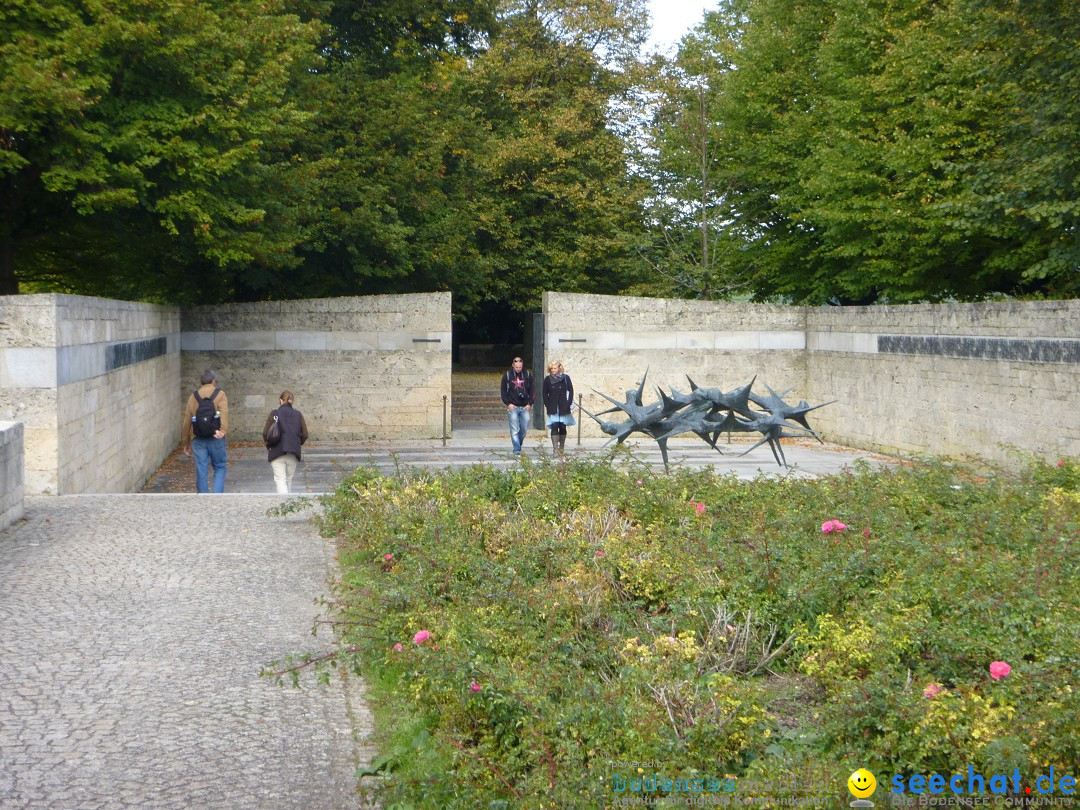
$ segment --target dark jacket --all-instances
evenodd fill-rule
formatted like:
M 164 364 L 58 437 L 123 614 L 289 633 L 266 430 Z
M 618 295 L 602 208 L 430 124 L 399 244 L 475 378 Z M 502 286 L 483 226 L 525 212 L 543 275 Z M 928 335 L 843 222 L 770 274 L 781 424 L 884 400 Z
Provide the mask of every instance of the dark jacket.
M 523 369 L 520 376 L 521 385 L 514 385 L 519 376 L 511 369 L 503 374 L 501 388 L 501 397 L 504 405 L 514 405 L 520 407 L 534 404 L 535 394 L 532 374 L 527 369 Z
M 308 430 L 303 415 L 287 403 L 280 406 L 269 414 L 263 432 L 264 442 L 275 414 L 278 416 L 281 432 L 281 441 L 275 446 L 268 448 L 268 462 L 288 453 L 293 453 L 299 461 L 301 457 L 301 446 L 308 438 Z
M 568 375 L 563 374 L 562 379 L 558 380 L 550 374 L 543 379 L 543 400 L 547 414 L 552 415 L 558 414 L 563 415 L 570 414 L 574 395 L 573 386 Z

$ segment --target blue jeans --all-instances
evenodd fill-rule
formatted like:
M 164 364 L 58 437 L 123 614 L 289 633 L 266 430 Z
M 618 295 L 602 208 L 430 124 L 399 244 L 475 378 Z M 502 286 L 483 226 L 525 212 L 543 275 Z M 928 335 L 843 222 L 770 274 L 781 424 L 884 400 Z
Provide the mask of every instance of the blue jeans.
M 508 410 L 508 416 L 511 440 L 514 454 L 520 454 L 522 447 L 522 442 L 524 441 L 531 417 L 531 411 L 527 410 L 523 407 L 515 407 L 511 410 Z
M 226 440 L 211 438 L 193 438 L 191 445 L 195 463 L 197 493 L 208 493 L 208 462 L 212 464 L 214 472 L 213 493 L 224 493 L 227 459 Z

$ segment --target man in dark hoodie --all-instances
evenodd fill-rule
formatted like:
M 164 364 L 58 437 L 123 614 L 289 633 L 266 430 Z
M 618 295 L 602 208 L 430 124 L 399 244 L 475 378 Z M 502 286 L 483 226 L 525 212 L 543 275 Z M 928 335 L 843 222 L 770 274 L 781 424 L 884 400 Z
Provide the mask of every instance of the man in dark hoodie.
M 531 417 L 531 409 L 535 396 L 532 373 L 524 369 L 522 357 L 515 357 L 512 362 L 512 367 L 502 376 L 501 395 L 503 403 L 507 406 L 508 418 L 514 455 L 521 454 L 522 443 L 526 435 Z

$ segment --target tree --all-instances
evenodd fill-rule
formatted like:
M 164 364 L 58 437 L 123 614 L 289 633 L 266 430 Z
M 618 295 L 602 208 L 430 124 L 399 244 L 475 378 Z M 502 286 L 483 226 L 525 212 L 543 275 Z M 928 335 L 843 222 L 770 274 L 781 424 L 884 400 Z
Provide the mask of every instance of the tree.
M 733 0 L 698 31 L 698 37 L 731 66 L 710 78 L 711 124 L 719 145 L 713 188 L 723 189 L 724 230 L 733 243 L 723 258 L 725 272 L 749 282 L 756 296 L 814 303 L 970 299 L 999 294 L 1075 295 L 1080 261 L 1077 238 L 1078 127 L 1075 115 L 1078 85 L 1074 54 L 1079 22 L 1068 3 L 964 0 Z M 683 169 L 683 178 L 700 176 Z
M 489 48 L 474 61 L 461 89 L 471 115 L 485 121 L 484 138 L 478 143 L 461 178 L 480 199 L 485 218 L 473 239 L 491 271 L 486 294 L 515 302 L 521 312 L 537 308 L 543 290 L 614 292 L 626 288 L 641 275 L 635 248 L 641 238 L 640 205 L 644 190 L 629 174 L 624 143 L 618 135 L 612 109 L 631 91 L 637 50 L 644 38 L 644 12 L 639 0 L 600 0 L 571 4 L 541 0 L 529 0 L 502 7 L 499 29 Z
M 642 127 L 635 166 L 652 188 L 646 203 L 646 220 L 653 236 L 652 245 L 643 252 L 650 265 L 663 281 L 653 286 L 657 292 L 708 299 L 728 297 L 745 288 L 747 282 L 731 273 L 730 253 L 745 241 L 746 235 L 739 235 L 738 212 L 732 207 L 727 180 L 723 131 L 717 112 L 727 73 L 731 70 L 730 55 L 723 50 L 731 45 L 731 37 L 709 29 L 732 24 L 720 14 L 711 14 L 697 31 L 685 37 L 675 60 L 655 58 L 645 92 L 639 100 L 642 118 L 649 126 Z
M 302 19 L 284 2 L 152 0 L 112 3 L 17 1 L 0 12 L 0 292 L 17 292 L 19 280 L 87 292 L 172 300 L 229 298 L 238 276 L 290 265 L 298 234 L 266 225 L 263 201 L 290 176 L 290 164 L 266 162 L 266 151 L 294 139 L 305 118 L 286 93 L 296 74 L 312 64 L 321 25 Z
M 609 125 L 610 104 L 629 84 L 617 67 L 630 61 L 642 31 L 641 7 L 625 0 L 596 0 L 582 5 L 536 4 L 499 7 L 496 23 L 470 37 L 446 37 L 444 49 L 401 49 L 392 69 L 383 50 L 374 63 L 351 45 L 329 60 L 328 91 L 308 145 L 310 160 L 331 163 L 310 213 L 316 237 L 301 249 L 303 263 L 293 276 L 304 279 L 305 289 L 337 294 L 451 289 L 459 321 L 508 307 L 521 313 L 537 307 L 543 289 L 621 289 L 632 279 L 639 189 L 628 179 L 622 143 Z M 469 20 L 489 20 L 481 10 L 468 13 Z M 352 43 L 358 33 L 340 37 Z

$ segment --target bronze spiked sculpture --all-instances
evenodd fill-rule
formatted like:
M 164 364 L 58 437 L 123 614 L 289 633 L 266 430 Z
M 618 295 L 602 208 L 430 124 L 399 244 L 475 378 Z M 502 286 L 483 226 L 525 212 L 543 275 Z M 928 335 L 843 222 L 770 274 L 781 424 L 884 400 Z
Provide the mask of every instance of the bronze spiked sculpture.
M 701 388 L 688 376 L 691 391 L 686 395 L 673 389 L 668 393 L 657 387 L 661 400 L 645 406 L 643 396 L 648 367 L 637 389 L 626 390 L 623 402 L 596 391 L 615 406 L 597 414 L 584 411 L 599 424 L 602 431 L 620 444 L 635 431 L 650 436 L 659 445 L 666 469 L 668 465 L 667 441 L 673 436 L 693 432 L 719 453 L 717 442 L 722 433 L 743 432 L 760 432 L 763 438 L 740 455 L 745 455 L 763 444 L 768 444 L 778 465 L 787 466 L 781 443 L 782 438 L 812 436 L 823 443 L 821 436 L 808 425 L 806 414 L 829 403 L 810 406 L 803 400 L 793 407 L 782 399 L 791 389 L 778 394 L 767 385 L 768 397 L 757 396 L 751 392 L 756 376 L 749 384 L 725 393 L 718 388 Z M 617 412 L 625 414 L 627 419 L 617 423 L 604 420 L 600 416 Z M 756 405 L 760 410 L 751 409 L 751 404 Z

